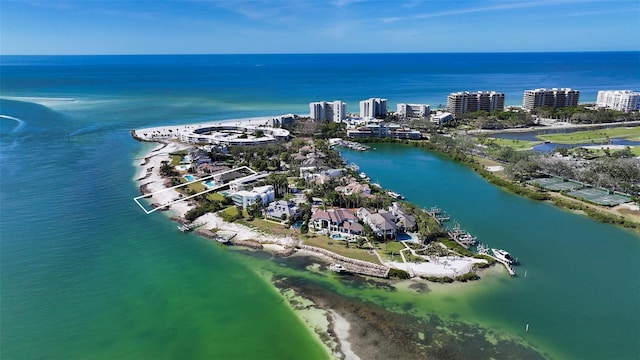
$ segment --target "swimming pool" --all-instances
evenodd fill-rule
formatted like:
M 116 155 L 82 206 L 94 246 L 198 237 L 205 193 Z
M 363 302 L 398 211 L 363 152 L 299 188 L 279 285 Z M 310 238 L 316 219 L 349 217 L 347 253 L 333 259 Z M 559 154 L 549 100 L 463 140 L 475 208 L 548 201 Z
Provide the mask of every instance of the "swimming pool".
M 212 188 L 217 186 L 216 182 L 213 180 L 208 180 L 202 183 L 208 188 Z
M 298 229 L 302 226 L 303 222 L 302 220 L 299 220 L 297 221 L 291 225 L 294 228 Z
M 194 181 L 196 180 L 194 176 L 190 175 L 184 175 L 184 177 L 187 181 L 192 182 L 190 181 Z

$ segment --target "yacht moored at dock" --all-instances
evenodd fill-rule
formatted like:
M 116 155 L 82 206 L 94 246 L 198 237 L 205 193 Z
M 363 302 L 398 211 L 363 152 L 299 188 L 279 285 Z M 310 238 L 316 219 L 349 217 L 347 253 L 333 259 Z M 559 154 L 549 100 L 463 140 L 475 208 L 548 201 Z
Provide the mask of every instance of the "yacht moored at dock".
M 509 264 L 516 264 L 517 262 L 510 254 L 510 253 L 504 250 L 500 249 L 494 249 L 492 248 L 491 250 L 493 254 L 496 258 Z

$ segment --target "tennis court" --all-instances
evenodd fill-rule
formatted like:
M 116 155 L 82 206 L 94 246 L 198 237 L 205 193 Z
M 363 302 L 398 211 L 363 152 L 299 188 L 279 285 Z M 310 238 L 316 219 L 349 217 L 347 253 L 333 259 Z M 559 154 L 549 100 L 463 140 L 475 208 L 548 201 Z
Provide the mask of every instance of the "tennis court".
M 609 194 L 606 190 L 602 190 L 593 188 L 585 188 L 573 191 L 566 194 L 572 197 L 585 199 L 586 200 L 600 205 L 609 206 L 614 206 L 631 201 L 630 197 L 618 194 Z
M 532 185 L 536 185 L 545 189 L 553 191 L 571 191 L 579 189 L 585 186 L 577 182 L 569 181 L 565 181 L 564 179 L 555 177 L 548 178 L 543 178 L 533 179 L 526 182 Z

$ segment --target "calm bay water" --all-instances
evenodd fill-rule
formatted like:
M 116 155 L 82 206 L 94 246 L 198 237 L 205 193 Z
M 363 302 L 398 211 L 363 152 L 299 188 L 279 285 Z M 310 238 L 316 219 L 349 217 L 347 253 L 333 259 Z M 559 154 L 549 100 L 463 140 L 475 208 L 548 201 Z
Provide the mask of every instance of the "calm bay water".
M 591 53 L 581 54 L 248 55 L 207 56 L 1 57 L 0 99 L 0 206 L 1 346 L 3 358 L 300 358 L 321 358 L 325 354 L 301 322 L 257 271 L 280 272 L 324 284 L 324 277 L 298 272 L 225 250 L 193 236 L 179 235 L 162 214 L 144 215 L 131 199 L 139 193 L 133 180 L 139 158 L 150 146 L 131 140 L 130 128 L 307 111 L 309 101 L 341 99 L 355 112 L 357 101 L 374 96 L 388 97 L 390 103 L 411 102 L 445 103 L 448 92 L 463 90 L 504 90 L 508 103 L 519 105 L 524 88 L 569 86 L 582 90 L 582 101 L 593 101 L 598 88 L 640 88 L 637 53 Z M 420 295 L 358 289 L 332 279 L 324 285 L 345 295 L 373 301 L 400 311 L 409 303 L 420 314 L 435 313 L 519 336 L 553 357 L 627 358 L 640 356 L 638 337 L 638 236 L 538 203 L 517 198 L 492 187 L 464 168 L 416 149 L 380 146 L 377 152 L 346 155 L 376 180 L 423 206 L 436 204 L 446 209 L 467 229 L 493 246 L 504 247 L 519 256 L 529 274 L 526 279 L 487 275 L 482 282 L 461 288 L 458 295 Z M 525 336 L 521 330 L 531 322 L 531 331 Z
M 513 333 L 523 333 L 526 324 L 530 324 L 530 332 L 525 335 L 543 343 L 563 358 L 624 359 L 640 356 L 640 341 L 637 336 L 640 332 L 640 299 L 638 257 L 640 253 L 640 238 L 632 232 L 595 222 L 586 217 L 558 209 L 548 204 L 517 197 L 491 185 L 472 171 L 460 165 L 414 147 L 374 143 L 376 150 L 370 154 L 343 150 L 343 156 L 359 165 L 373 181 L 379 182 L 384 187 L 402 191 L 408 200 L 424 207 L 436 205 L 442 208 L 482 242 L 494 247 L 506 249 L 519 259 L 521 264 L 515 269 L 520 277 L 485 283 L 474 295 L 458 299 L 464 306 L 449 310 L 484 323 L 506 328 Z

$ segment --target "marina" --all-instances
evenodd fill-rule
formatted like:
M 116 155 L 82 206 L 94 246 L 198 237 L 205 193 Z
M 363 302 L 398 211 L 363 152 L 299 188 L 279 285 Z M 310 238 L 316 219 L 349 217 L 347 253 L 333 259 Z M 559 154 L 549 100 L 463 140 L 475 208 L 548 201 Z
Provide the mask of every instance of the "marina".
M 335 138 L 333 139 L 329 139 L 330 145 L 333 146 L 345 147 L 346 148 L 359 151 L 367 151 L 371 149 L 369 146 L 357 142 L 346 140 L 339 138 Z

